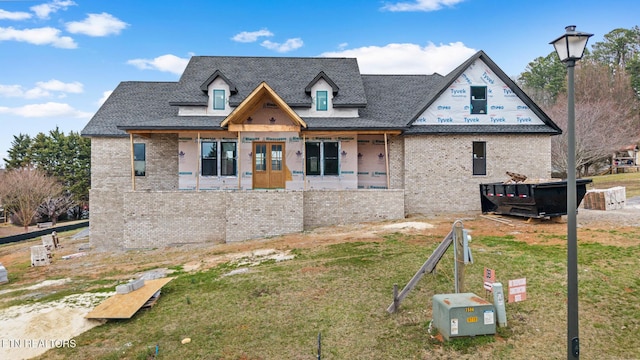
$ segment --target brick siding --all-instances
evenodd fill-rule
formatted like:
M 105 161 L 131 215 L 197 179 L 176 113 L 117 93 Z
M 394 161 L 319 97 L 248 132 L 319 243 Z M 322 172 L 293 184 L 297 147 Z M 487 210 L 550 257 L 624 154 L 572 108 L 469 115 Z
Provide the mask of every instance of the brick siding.
M 498 182 L 508 180 L 507 171 L 523 174 L 532 179 L 548 179 L 551 173 L 550 156 L 550 135 L 532 135 L 454 135 L 408 136 L 404 138 L 404 156 L 405 214 L 428 214 L 462 212 L 481 211 L 479 190 L 479 183 Z M 486 141 L 486 176 L 473 176 L 472 152 L 473 141 Z

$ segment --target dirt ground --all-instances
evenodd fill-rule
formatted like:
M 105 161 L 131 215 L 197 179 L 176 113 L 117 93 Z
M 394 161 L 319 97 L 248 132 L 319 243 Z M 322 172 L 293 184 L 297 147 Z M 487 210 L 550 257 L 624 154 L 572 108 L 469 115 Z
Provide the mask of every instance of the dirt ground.
M 204 246 L 193 245 L 163 249 L 107 253 L 90 250 L 88 237 L 70 236 L 61 238 L 61 248 L 54 250 L 51 266 L 30 267 L 30 246 L 41 244 L 39 239 L 0 246 L 0 263 L 11 273 L 20 273 L 19 279 L 0 285 L 0 357 L 4 359 L 27 359 L 38 355 L 53 347 L 73 346 L 68 340 L 103 322 L 83 318 L 88 312 L 113 293 L 92 294 L 86 293 L 73 295 L 50 303 L 33 303 L 29 301 L 53 293 L 74 288 L 74 280 L 79 276 L 113 280 L 113 286 L 124 281 L 139 277 L 144 269 L 182 266 L 185 271 L 203 270 L 234 259 L 249 259 L 266 254 L 284 254 L 294 248 L 307 248 L 352 241 L 377 241 L 383 234 L 397 232 L 430 235 L 434 242 L 440 242 L 451 229 L 454 221 L 461 220 L 472 236 L 494 235 L 499 236 L 514 235 L 517 240 L 529 243 L 560 244 L 566 242 L 559 236 L 567 233 L 566 217 L 543 220 L 479 214 L 475 213 L 426 217 L 412 217 L 399 221 L 348 225 L 320 228 L 310 231 L 265 239 L 252 240 L 239 243 Z M 606 211 L 580 209 L 578 213 L 578 239 L 582 242 L 597 242 L 619 246 L 637 245 L 637 241 L 612 234 L 614 229 L 621 233 L 637 230 L 640 225 L 640 198 L 628 202 L 625 209 Z M 24 301 L 23 305 L 7 307 L 7 303 L 13 300 Z M 0 235 L 15 230 L 0 226 Z M 82 255 L 64 260 L 64 255 Z M 114 265 L 118 270 L 114 276 Z M 541 237 L 540 233 L 551 235 Z

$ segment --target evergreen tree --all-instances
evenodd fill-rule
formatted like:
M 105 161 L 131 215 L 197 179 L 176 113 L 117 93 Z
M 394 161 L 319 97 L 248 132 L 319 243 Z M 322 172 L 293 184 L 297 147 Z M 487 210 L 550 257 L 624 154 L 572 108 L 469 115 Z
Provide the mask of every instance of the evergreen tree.
M 14 139 L 11 144 L 11 147 L 8 151 L 8 158 L 3 158 L 7 170 L 23 168 L 29 166 L 31 163 L 30 155 L 30 151 L 32 144 L 32 140 L 30 136 L 26 134 L 13 135 Z

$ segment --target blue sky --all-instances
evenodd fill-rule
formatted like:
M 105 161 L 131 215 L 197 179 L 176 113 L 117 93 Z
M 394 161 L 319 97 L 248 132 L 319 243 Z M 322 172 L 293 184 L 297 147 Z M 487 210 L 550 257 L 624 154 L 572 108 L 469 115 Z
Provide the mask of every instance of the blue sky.
M 630 28 L 640 24 L 640 2 L 636 0 L 600 1 L 539 0 L 535 1 L 491 0 L 420 0 L 392 1 L 360 0 L 286 1 L 242 0 L 227 1 L 207 0 L 154 1 L 148 0 L 54 0 L 50 1 L 0 0 L 0 159 L 6 157 L 14 135 L 46 133 L 56 127 L 65 132 L 82 130 L 109 93 L 122 81 L 176 81 L 191 55 L 260 56 L 324 56 L 357 57 L 362 73 L 382 73 L 445 74 L 478 50 L 483 50 L 510 76 L 515 77 L 526 69 L 527 63 L 554 50 L 549 42 L 564 33 L 564 26 L 577 24 L 577 30 L 593 33 L 590 45 L 615 28 Z

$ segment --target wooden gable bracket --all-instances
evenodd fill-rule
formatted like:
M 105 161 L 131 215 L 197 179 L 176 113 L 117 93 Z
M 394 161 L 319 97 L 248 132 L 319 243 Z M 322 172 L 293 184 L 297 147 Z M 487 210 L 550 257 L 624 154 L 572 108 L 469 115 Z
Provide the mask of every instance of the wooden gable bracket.
M 266 82 L 262 82 L 234 109 L 220 125 L 222 128 L 227 127 L 229 131 L 291 131 L 298 132 L 303 128 L 307 128 L 307 124 L 299 116 Z M 270 125 L 246 124 L 245 119 L 255 112 L 265 98 L 268 98 L 276 104 L 290 119 L 294 123 L 291 125 Z

